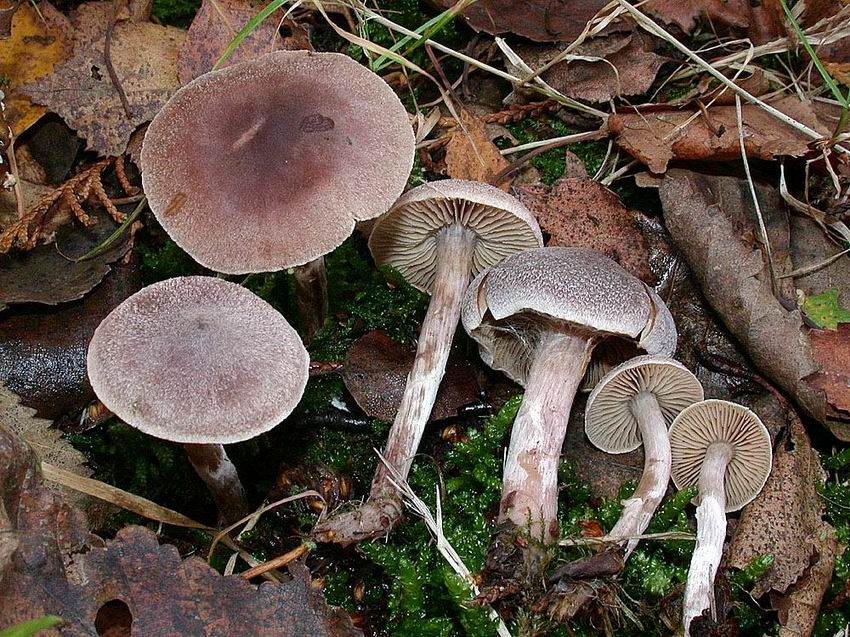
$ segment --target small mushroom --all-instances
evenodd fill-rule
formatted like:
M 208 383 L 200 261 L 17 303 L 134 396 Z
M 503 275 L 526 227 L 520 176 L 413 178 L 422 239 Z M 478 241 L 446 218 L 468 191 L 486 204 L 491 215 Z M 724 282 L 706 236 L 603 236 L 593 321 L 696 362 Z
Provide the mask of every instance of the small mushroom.
M 744 406 L 721 400 L 706 400 L 687 407 L 674 420 L 669 431 L 672 454 L 672 479 L 678 489 L 698 485 L 697 508 L 697 539 L 689 570 L 683 602 L 683 624 L 686 637 L 690 634 L 690 622 L 708 609 L 714 609 L 713 598 L 714 580 L 721 558 L 726 532 L 726 513 L 741 509 L 760 493 L 770 473 L 772 464 L 772 449 L 769 433 L 758 417 Z
M 610 259 L 593 250 L 582 248 L 543 248 L 515 255 L 480 273 L 465 295 L 462 318 L 466 331 L 478 342 L 482 360 L 527 388 L 515 421 L 505 464 L 499 520 L 528 528 L 533 536 L 550 542 L 557 536 L 557 469 L 572 403 L 597 342 L 609 337 L 627 338 L 649 353 L 671 355 L 676 345 L 676 329 L 668 309 L 650 289 Z
M 226 274 L 246 274 L 295 268 L 303 332 L 307 341 L 322 326 L 327 306 L 326 279 L 323 256 L 336 248 L 351 234 L 357 221 L 372 219 L 387 211 L 403 190 L 413 162 L 414 138 L 407 112 L 394 92 L 380 77 L 343 54 L 300 51 L 278 51 L 201 76 L 177 91 L 152 121 L 146 133 L 141 155 L 143 186 L 153 213 L 171 238 L 203 266 Z
M 88 347 L 87 362 L 89 379 L 98 398 L 125 423 L 153 436 L 184 444 L 194 468 L 210 489 L 223 521 L 233 521 L 247 512 L 243 486 L 222 445 L 247 440 L 271 429 L 287 417 L 301 399 L 308 378 L 309 358 L 301 340 L 282 315 L 260 298 L 240 286 L 217 278 L 195 276 L 169 279 L 144 288 L 116 307 L 98 326 Z
M 402 478 L 406 478 L 433 407 L 445 369 L 460 314 L 463 295 L 471 278 L 478 272 L 509 255 L 542 245 L 542 237 L 536 221 L 518 200 L 498 189 L 482 183 L 451 179 L 424 184 L 403 195 L 387 214 L 376 222 L 371 234 L 369 245 L 376 262 L 393 266 L 415 287 L 431 294 L 431 301 L 421 328 L 416 355 L 383 455 Z M 319 540 L 348 544 L 380 535 L 396 522 L 401 513 L 401 503 L 384 464 L 380 464 L 373 481 L 369 501 L 358 510 L 331 518 L 316 529 Z
M 671 453 L 667 430 L 674 418 L 687 406 L 703 400 L 703 389 L 696 377 L 683 364 L 664 356 L 643 355 L 632 359 L 616 367 L 600 380 L 588 399 L 585 415 L 585 430 L 590 442 L 603 451 L 613 454 L 627 453 L 643 445 L 645 454 L 644 470 L 637 488 L 631 497 L 623 502 L 623 513 L 605 539 L 625 545 L 626 559 L 638 544 L 638 537 L 644 532 L 667 489 L 671 471 Z

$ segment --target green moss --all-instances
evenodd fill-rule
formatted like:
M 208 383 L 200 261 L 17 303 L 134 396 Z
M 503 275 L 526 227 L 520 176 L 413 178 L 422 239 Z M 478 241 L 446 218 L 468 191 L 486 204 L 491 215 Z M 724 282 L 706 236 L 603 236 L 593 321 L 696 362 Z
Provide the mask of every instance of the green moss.
M 143 282 L 147 285 L 166 279 L 178 276 L 192 275 L 200 273 L 202 269 L 189 255 L 170 239 L 160 246 L 155 246 L 149 241 L 137 240 L 135 251 L 141 258 Z
M 201 4 L 201 0 L 153 0 L 152 15 L 164 24 L 180 27 L 188 27 L 195 15 Z

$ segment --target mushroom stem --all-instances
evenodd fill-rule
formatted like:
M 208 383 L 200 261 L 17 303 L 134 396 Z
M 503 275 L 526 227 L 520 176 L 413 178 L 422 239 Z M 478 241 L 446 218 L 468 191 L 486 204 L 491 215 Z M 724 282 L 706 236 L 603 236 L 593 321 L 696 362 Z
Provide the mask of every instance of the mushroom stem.
M 637 537 L 644 532 L 666 491 L 671 472 L 671 450 L 667 433 L 667 427 L 658 401 L 653 393 L 643 390 L 631 399 L 631 408 L 639 427 L 645 455 L 644 468 L 640 481 L 633 495 L 623 502 L 624 508 L 620 518 L 607 536 L 609 540 L 626 544 L 624 559 L 627 559 L 638 543 Z
M 191 463 L 199 476 L 207 486 L 218 508 L 220 522 L 231 523 L 245 516 L 249 512 L 245 496 L 245 490 L 240 480 L 236 469 L 221 444 L 191 444 L 185 443 L 184 447 Z
M 473 251 L 477 234 L 459 224 L 453 224 L 441 230 L 436 237 L 436 272 L 429 306 L 422 325 L 415 358 L 398 411 L 394 420 L 383 455 L 386 460 L 404 479 L 408 474 L 415 454 L 432 411 L 440 384 L 444 375 L 452 343 L 460 317 L 462 297 L 470 281 Z M 372 484 L 371 494 L 373 498 L 389 490 L 394 493 L 386 466 L 380 463 Z
M 587 338 L 570 333 L 551 332 L 543 335 L 537 346 L 528 376 L 523 401 L 514 423 L 504 469 L 499 522 L 509 521 L 520 527 L 530 526 L 531 536 L 549 542 L 557 537 L 557 478 L 559 461 L 573 400 L 582 379 L 595 343 Z
M 309 344 L 324 325 L 328 312 L 327 275 L 324 257 L 320 257 L 303 265 L 294 268 L 294 274 L 296 297 L 302 339 L 305 344 Z
M 696 511 L 697 527 L 697 539 L 688 574 L 683 604 L 683 621 L 685 637 L 689 635 L 691 621 L 702 614 L 704 610 L 709 609 L 714 613 L 714 579 L 722 557 L 722 551 L 726 533 L 726 497 L 724 483 L 727 467 L 733 456 L 733 447 L 725 442 L 714 442 L 707 450 L 700 473 L 699 482 L 699 504 Z

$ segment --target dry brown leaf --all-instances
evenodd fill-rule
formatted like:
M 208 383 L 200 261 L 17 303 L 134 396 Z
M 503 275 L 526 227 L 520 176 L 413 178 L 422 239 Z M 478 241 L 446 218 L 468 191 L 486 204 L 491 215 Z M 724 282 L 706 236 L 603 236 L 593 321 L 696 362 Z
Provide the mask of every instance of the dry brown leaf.
M 111 44 L 111 57 L 114 68 L 129 104 L 131 117 L 125 113 L 119 94 L 111 80 L 104 59 L 104 43 L 113 2 L 92 2 L 80 6 L 71 16 L 75 27 L 74 54 L 68 60 L 56 66 L 50 74 L 22 87 L 21 91 L 36 103 L 44 105 L 62 117 L 68 125 L 87 141 L 87 148 L 105 156 L 118 156 L 124 152 L 131 135 L 138 126 L 151 120 L 178 86 L 177 55 L 185 37 L 184 31 L 151 23 L 120 20 L 116 23 Z
M 382 332 L 374 331 L 361 336 L 348 352 L 341 373 L 346 387 L 360 408 L 370 417 L 393 422 L 401 401 L 407 377 L 413 363 L 415 351 L 399 344 Z M 439 420 L 456 416 L 460 407 L 473 402 L 479 398 L 479 388 L 472 368 L 464 359 L 451 356 L 429 420 Z
M 38 12 L 30 2 L 24 1 L 14 15 L 11 38 L 0 40 L 0 75 L 8 80 L 8 87 L 4 86 L 6 111 L 4 116 L 18 137 L 41 117 L 48 109 L 36 105 L 18 90 L 22 85 L 35 81 L 51 72 L 55 65 L 66 59 L 70 55 L 72 48 L 67 34 L 70 30 L 67 19 L 46 1 L 39 2 L 39 10 L 44 18 L 40 18 Z
M 153 532 L 140 527 L 125 527 L 113 540 L 105 543 L 87 532 L 83 517 L 42 484 L 35 456 L 18 438 L 0 429 L 0 513 L 0 584 L 0 628 L 52 613 L 63 618 L 61 630 L 46 631 L 41 634 L 86 637 L 102 633 L 94 627 L 100 609 L 109 601 L 117 599 L 126 604 L 132 617 L 133 635 L 208 635 L 288 637 L 353 637 L 361 635 L 344 612 L 329 609 L 319 590 L 311 586 L 308 570 L 298 563 L 291 568 L 293 580 L 279 584 L 267 582 L 257 587 L 238 576 L 222 577 L 197 556 L 182 561 L 176 547 L 159 544 Z
M 644 5 L 645 11 L 668 24 L 674 24 L 686 32 L 692 31 L 700 19 L 710 23 L 710 28 L 716 30 L 720 27 L 731 27 L 746 30 L 751 40 L 757 44 L 765 42 L 784 35 L 784 26 L 783 13 L 778 0 L 766 0 L 760 3 L 752 3 L 748 0 L 651 0 Z
M 687 261 L 707 300 L 733 335 L 737 338 L 759 370 L 788 393 L 814 418 L 821 422 L 827 422 L 827 402 L 823 394 L 805 379 L 818 370 L 799 310 L 792 309 L 794 301 L 786 298 L 784 305 L 773 295 L 764 257 L 757 244 L 745 234 L 735 220 L 744 215 L 754 220 L 754 211 L 746 183 L 737 177 L 712 176 L 677 169 L 666 172 L 660 191 L 666 226 L 678 250 Z M 785 209 L 774 190 L 759 187 L 758 192 L 769 231 L 785 218 Z M 790 258 L 777 261 L 778 274 L 790 271 Z
M 743 570 L 754 558 L 770 553 L 774 558 L 773 566 L 755 583 L 752 593 L 756 599 L 769 591 L 783 593 L 802 577 L 811 564 L 815 548 L 812 539 L 821 526 L 822 506 L 815 485 L 825 477 L 802 423 L 795 413 L 786 411 L 775 408 L 759 410 L 764 421 L 776 421 L 771 429 L 785 428 L 785 434 L 777 443 L 773 467 L 769 478 L 760 495 L 744 509 L 726 557 L 727 566 Z
M 653 82 L 665 59 L 653 52 L 651 40 L 639 33 L 617 33 L 589 39 L 571 54 L 603 59 L 597 60 L 576 60 L 559 62 L 540 75 L 549 85 L 571 98 L 594 102 L 607 102 L 615 97 L 645 94 Z M 563 50 L 563 46 L 553 46 L 545 47 L 528 45 L 516 47 L 516 53 L 533 69 L 538 69 L 552 60 Z M 514 67 L 512 71 L 518 76 L 526 75 L 522 70 Z
M 510 164 L 490 140 L 484 122 L 466 109 L 459 109 L 460 124 L 456 126 L 446 147 L 445 161 L 448 175 L 453 178 L 489 183 L 492 178 Z M 506 191 L 510 186 L 510 179 L 502 182 L 499 187 Z
M 493 35 L 512 33 L 539 42 L 571 41 L 581 34 L 588 22 L 604 7 L 608 4 L 606 0 L 478 0 L 463 11 L 462 15 L 473 29 Z M 430 0 L 441 9 L 447 9 L 456 4 L 456 0 Z
M 708 120 L 704 114 L 699 114 L 691 123 L 685 124 L 695 113 L 686 111 L 661 111 L 642 113 L 613 114 L 608 120 L 609 131 L 617 136 L 617 145 L 648 166 L 653 173 L 663 173 L 671 160 L 694 161 L 714 160 L 719 161 L 739 159 L 741 154 L 736 112 L 734 106 L 718 106 L 708 109 Z M 779 156 L 802 156 L 808 151 L 811 139 L 775 118 L 757 106 L 747 104 L 742 107 L 744 143 L 748 157 L 770 160 Z M 827 136 L 831 133 L 818 119 L 811 107 L 791 95 L 771 102 L 772 106 Z
M 616 195 L 596 181 L 589 179 L 561 178 L 550 187 L 542 185 L 522 186 L 517 189 L 519 198 L 535 216 L 543 231 L 550 236 L 548 246 L 575 246 L 592 248 L 615 260 L 626 270 L 650 284 L 654 283 L 655 278 L 649 266 L 647 246 L 638 224 L 639 213 L 627 210 Z
M 843 323 L 838 325 L 838 330 L 828 330 L 812 329 L 809 335 L 811 342 L 814 359 L 821 368 L 807 379 L 811 384 L 824 392 L 829 403 L 836 411 L 845 412 L 841 415 L 846 419 L 850 414 L 850 348 L 850 323 Z M 850 435 L 850 426 L 848 426 L 847 435 Z
M 181 84 L 185 84 L 198 76 L 211 70 L 233 38 L 250 19 L 256 16 L 258 7 L 249 0 L 204 0 L 191 24 L 179 53 L 177 70 Z M 285 12 L 279 9 L 268 17 L 244 39 L 228 58 L 223 66 L 250 60 L 275 50 L 312 49 L 307 30 L 288 18 L 281 27 L 290 35 L 283 36 L 278 28 Z

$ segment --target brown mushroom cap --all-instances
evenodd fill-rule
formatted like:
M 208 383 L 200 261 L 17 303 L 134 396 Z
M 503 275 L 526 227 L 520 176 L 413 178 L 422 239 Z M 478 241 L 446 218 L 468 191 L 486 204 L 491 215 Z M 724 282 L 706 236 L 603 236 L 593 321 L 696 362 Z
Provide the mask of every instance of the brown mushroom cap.
M 308 377 L 309 357 L 296 332 L 272 306 L 241 286 L 216 278 L 195 276 L 169 279 L 144 288 L 116 307 L 98 326 L 88 348 L 87 364 L 90 381 L 99 399 L 126 423 L 157 438 L 184 443 L 231 443 L 249 439 L 271 429 L 287 417 L 301 399 Z
M 581 333 L 623 337 L 633 340 L 653 354 L 672 355 L 675 344 L 675 326 L 665 304 L 658 305 L 645 285 L 602 254 L 590 249 L 554 247 L 530 250 L 509 257 L 478 274 L 467 291 L 462 310 L 462 321 L 465 329 L 478 343 L 482 359 L 490 366 L 501 371 L 520 384 L 524 383 L 539 332 L 552 327 L 553 323 L 573 326 Z M 661 327 L 674 337 L 654 338 L 655 331 Z
M 449 179 L 424 184 L 407 192 L 395 203 L 390 211 L 376 222 L 369 241 L 370 249 L 378 265 L 388 264 L 399 270 L 410 284 L 425 292 L 430 291 L 436 273 L 436 236 L 440 229 L 458 222 L 477 234 L 473 257 L 472 275 L 506 257 L 521 251 L 542 246 L 543 242 L 538 224 L 529 211 L 514 197 L 488 184 L 463 180 Z
M 769 433 L 756 414 L 742 405 L 720 400 L 711 399 L 696 403 L 684 409 L 674 420 L 669 431 L 672 456 L 672 479 L 677 488 L 681 489 L 698 484 L 701 467 L 707 451 L 712 443 L 725 442 L 732 446 L 733 454 L 725 475 L 725 488 L 727 500 L 726 512 L 739 510 L 754 499 L 761 491 L 770 473 L 772 464 L 772 449 Z
M 230 274 L 275 271 L 306 263 L 335 249 L 350 235 L 356 222 L 384 214 L 402 191 L 413 163 L 414 139 L 407 112 L 390 87 L 378 76 L 343 54 L 300 51 L 279 51 L 199 77 L 177 91 L 151 123 L 146 134 L 141 155 L 143 186 L 154 214 L 174 241 L 205 267 Z
M 630 452 L 642 444 L 640 429 L 631 407 L 632 398 L 642 392 L 652 393 L 658 402 L 663 416 L 668 426 L 685 407 L 703 400 L 703 388 L 695 376 L 681 363 L 665 356 L 644 355 L 636 357 L 612 369 L 597 385 L 588 399 L 585 415 L 585 430 L 590 442 L 603 451 L 614 454 Z

